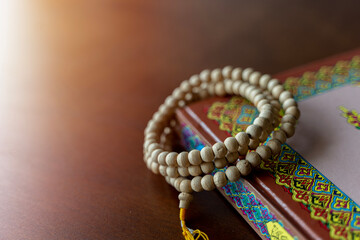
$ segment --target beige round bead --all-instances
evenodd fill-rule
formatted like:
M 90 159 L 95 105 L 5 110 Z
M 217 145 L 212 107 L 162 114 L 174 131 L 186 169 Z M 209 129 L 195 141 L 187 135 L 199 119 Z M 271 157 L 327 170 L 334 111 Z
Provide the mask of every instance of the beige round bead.
M 178 199 L 180 200 L 179 204 L 179 208 L 183 208 L 186 209 L 188 208 L 190 204 L 193 199 L 193 196 L 191 194 L 184 192 L 183 192 L 179 194 Z
M 215 96 L 215 84 L 213 83 L 209 83 L 207 90 L 210 96 Z
M 294 135 L 295 131 L 295 130 L 294 126 L 290 123 L 282 123 L 280 129 L 284 131 L 287 137 L 288 138 L 292 137 Z
M 169 152 L 163 151 L 165 152 L 160 153 L 158 156 L 158 163 L 161 165 L 166 165 L 166 156 L 167 156 Z
M 226 156 L 227 152 L 227 150 L 224 143 L 218 142 L 219 143 L 215 143 L 212 147 L 212 149 L 216 158 L 224 158 Z
M 235 137 L 240 146 L 247 146 L 249 144 L 250 140 L 250 139 L 246 132 L 240 132 L 238 133 L 237 133 Z
M 197 166 L 189 166 L 188 169 L 190 175 L 193 176 L 198 176 L 202 174 L 202 173 L 201 169 L 199 165 L 195 165 Z
M 254 71 L 252 68 L 245 68 L 242 73 L 242 78 L 244 81 L 248 81 L 251 73 Z
M 269 104 L 269 100 L 265 99 L 261 99 L 263 100 L 260 100 L 256 106 L 258 109 L 261 109 L 264 105 Z
M 274 98 L 278 99 L 280 95 L 284 90 L 284 89 L 283 85 L 278 85 L 274 87 L 273 88 L 271 91 L 272 94 Z
M 267 87 L 267 85 L 271 78 L 271 76 L 267 74 L 265 74 L 261 76 L 259 80 L 259 84 L 262 89 L 266 89 Z
M 249 150 L 248 145 L 242 145 L 244 146 L 239 146 L 238 151 L 239 155 L 244 156 L 247 154 L 248 150 Z M 250 141 L 249 142 L 250 144 Z
M 245 97 L 248 99 L 250 99 L 249 95 L 250 97 L 250 92 L 256 89 L 256 87 L 252 85 L 250 85 L 250 87 L 249 85 L 245 91 Z
M 249 79 L 249 83 L 253 85 L 257 85 L 259 84 L 260 76 L 261 78 L 261 73 L 257 71 L 256 71 L 252 73 L 251 72 Z
M 221 169 L 225 167 L 226 165 L 227 167 L 227 161 L 225 157 L 223 158 L 215 158 L 214 163 L 216 168 Z
M 210 82 L 211 78 L 210 76 L 211 74 L 210 70 L 206 69 L 202 71 L 199 76 L 202 82 Z
M 233 69 L 231 74 L 231 78 L 234 80 L 241 80 L 242 73 L 242 69 L 238 67 L 234 69 Z
M 178 87 L 179 88 L 175 88 L 172 94 L 173 97 L 178 100 L 182 100 L 184 97 L 185 96 L 185 92 L 184 92 Z M 161 106 L 165 106 L 167 105 L 163 105 Z
M 231 166 L 227 168 L 225 174 L 226 172 L 226 176 L 227 178 L 230 182 L 234 182 L 238 180 L 239 180 L 240 176 L 240 173 L 236 166 Z
M 253 100 L 253 104 L 256 106 L 259 102 L 260 101 L 263 99 L 265 99 L 265 96 L 263 94 L 259 94 L 255 96 Z
M 279 153 L 280 153 L 281 149 L 281 143 L 280 141 L 275 139 L 272 139 L 268 141 L 266 145 L 267 146 L 270 148 L 273 156 Z
M 233 67 L 231 66 L 227 66 L 222 69 L 222 74 L 223 78 L 231 78 L 232 71 Z
M 259 142 L 262 142 L 266 141 L 269 136 L 269 135 L 268 131 L 271 132 L 272 130 L 263 130 L 262 133 L 259 138 Z
M 273 113 L 272 111 L 266 110 L 261 112 L 260 111 L 259 117 L 262 117 L 267 119 L 271 122 L 272 122 L 274 118 Z
M 222 97 L 226 95 L 225 87 L 223 82 L 217 82 L 215 85 L 215 94 L 218 96 Z
M 220 188 L 225 186 L 227 184 L 227 180 L 226 175 L 224 172 L 219 172 L 221 171 L 217 172 L 216 172 L 213 178 L 214 182 L 216 186 L 216 187 Z
M 239 90 L 242 85 L 242 82 L 240 81 L 235 81 L 234 83 L 233 81 L 232 88 L 232 92 L 236 95 L 240 95 L 240 94 Z
M 208 174 L 214 171 L 215 167 L 213 162 L 204 162 L 206 163 L 202 163 L 200 166 L 201 170 L 204 174 Z
M 284 91 L 280 94 L 279 99 L 280 103 L 284 103 L 284 101 L 288 99 L 293 97 L 291 93 L 288 91 Z
M 172 178 L 175 178 L 179 176 L 179 174 L 176 167 L 170 166 L 169 167 L 168 166 L 166 170 L 167 176 L 168 176 Z
M 185 80 L 186 81 L 184 81 L 180 84 L 180 88 L 182 92 L 187 93 L 191 92 L 192 87 L 191 86 L 189 82 Z
M 279 81 L 276 79 L 271 79 L 268 84 L 267 87 L 267 89 L 271 92 L 274 87 L 278 85 L 279 85 Z
M 288 107 L 285 111 L 286 116 L 287 115 L 291 115 L 294 116 L 295 119 L 299 119 L 300 115 L 300 113 L 299 109 L 295 106 L 290 106 L 292 107 Z
M 200 151 L 195 149 L 189 152 L 188 157 L 189 162 L 193 165 L 200 165 L 202 162 L 202 160 L 200 155 Z
M 232 88 L 234 84 L 234 82 L 233 81 L 229 79 L 225 79 L 224 82 L 224 86 L 226 94 L 233 95 L 234 93 L 232 89 Z
M 188 152 L 185 151 L 180 153 L 177 156 L 177 162 L 178 166 L 183 167 L 188 167 L 190 164 L 188 157 Z
M 167 171 L 167 167 L 163 165 L 160 165 L 159 167 L 159 171 L 162 176 L 167 176 L 166 169 Z
M 266 118 L 261 117 L 257 117 L 254 121 L 253 124 L 260 126 L 262 129 L 269 130 L 270 125 L 270 121 Z
M 192 189 L 196 192 L 200 192 L 203 191 L 203 186 L 202 188 L 201 181 L 202 177 L 200 176 L 196 176 L 198 177 L 194 177 L 191 181 L 191 185 Z
M 191 181 L 187 179 L 183 179 L 185 180 L 181 181 L 180 186 L 180 191 L 183 192 L 190 193 L 194 190 L 191 187 Z
M 159 164 L 156 162 L 152 162 L 151 165 L 151 169 L 153 173 L 158 174 L 159 174 Z
M 213 176 L 211 175 L 207 175 L 203 176 L 201 180 L 201 184 L 204 190 L 209 191 L 211 191 L 215 189 L 215 184 L 213 178 Z
M 281 122 L 283 123 L 287 122 L 292 124 L 293 125 L 297 124 L 296 123 L 296 119 L 293 115 L 289 114 L 286 114 L 282 117 Z
M 281 130 L 277 130 L 273 132 L 272 137 L 274 139 L 278 140 L 281 144 L 285 143 L 287 138 L 285 132 Z
M 242 176 L 246 176 L 250 174 L 252 170 L 252 167 L 250 163 L 248 162 L 250 161 L 244 160 L 240 160 L 236 165 L 236 166 L 238 169 L 241 175 Z
M 188 168 L 189 167 L 178 167 L 178 169 L 177 169 L 180 176 L 185 177 L 189 176 L 190 174 Z
M 177 159 L 178 153 L 174 152 L 171 152 L 167 154 L 165 160 L 166 164 L 170 166 L 174 166 L 175 165 L 170 165 L 167 163 L 173 163 L 171 164 L 177 163 Z
M 239 155 L 238 151 L 234 152 L 229 152 L 226 156 L 227 162 L 232 163 L 236 162 L 239 157 Z
M 259 126 L 254 124 L 249 126 L 248 126 L 246 130 L 246 133 L 249 135 L 250 139 L 258 139 L 260 137 L 262 130 L 263 129 Z
M 229 152 L 234 153 L 232 152 L 237 152 L 239 145 L 239 144 L 236 139 L 237 138 L 231 137 L 229 137 L 225 139 L 224 143 Z
M 216 82 L 218 82 L 222 80 L 222 74 L 221 69 L 217 68 L 211 71 L 211 81 Z
M 245 160 L 246 159 L 252 166 L 252 167 L 256 167 L 260 165 L 261 161 L 261 159 L 260 155 L 256 152 L 249 152 L 246 156 Z
M 256 152 L 258 153 L 262 160 L 266 160 L 270 158 L 271 154 L 271 150 L 268 146 L 262 145 L 258 147 L 257 146 Z
M 296 106 L 297 106 L 297 105 L 296 101 L 292 98 L 288 98 L 290 99 L 285 100 L 283 104 L 282 105 L 283 109 L 286 111 L 289 107 Z
M 243 97 L 245 97 L 245 92 L 250 85 L 251 84 L 249 84 L 246 82 L 245 82 L 241 84 L 238 91 L 239 91 L 239 94 Z
M 150 144 L 147 150 L 147 152 L 151 152 L 150 153 L 155 150 L 158 149 L 162 148 L 159 146 L 161 145 L 157 143 L 153 143 L 151 144 Z
M 204 162 L 212 162 L 215 156 L 212 148 L 208 146 L 205 146 L 205 147 L 201 149 L 200 154 L 201 157 Z
M 151 154 L 151 161 L 154 162 L 158 162 L 158 158 L 159 154 L 163 152 L 163 150 L 161 149 L 155 149 Z
M 180 192 L 180 186 L 181 182 L 186 178 L 179 177 L 175 179 L 174 184 L 175 189 Z
M 263 95 L 260 93 L 262 93 L 260 89 L 257 88 L 253 90 L 249 93 L 249 100 L 252 102 L 254 102 L 255 96 L 259 95 Z

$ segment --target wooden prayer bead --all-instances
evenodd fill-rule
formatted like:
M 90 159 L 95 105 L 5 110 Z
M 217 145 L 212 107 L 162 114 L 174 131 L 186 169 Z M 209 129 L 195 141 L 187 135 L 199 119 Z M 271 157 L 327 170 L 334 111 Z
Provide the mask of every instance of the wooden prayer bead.
M 290 106 L 292 107 L 288 107 L 285 111 L 285 114 L 294 116 L 295 119 L 298 119 L 300 116 L 300 112 L 296 106 Z
M 215 187 L 216 187 L 214 182 L 213 177 L 212 175 L 206 175 L 204 176 L 203 176 L 201 180 L 201 184 L 204 190 L 209 191 L 211 191 L 215 189 Z
M 162 165 L 159 166 L 159 171 L 162 176 L 167 176 L 166 169 L 167 171 L 167 167 Z
M 252 68 L 245 68 L 242 73 L 242 78 L 244 81 L 248 81 L 249 79 L 250 74 L 254 71 Z
M 160 149 L 161 148 L 159 144 L 157 143 L 154 143 L 150 144 L 147 151 L 150 152 L 151 152 L 156 149 Z
M 293 97 L 291 93 L 288 91 L 284 91 L 280 94 L 279 98 L 279 102 L 282 103 L 286 102 L 284 101 L 286 100 Z
M 227 164 L 227 161 L 225 157 L 221 158 L 215 158 L 214 163 L 216 168 L 220 169 L 224 168 Z
M 223 82 L 218 82 L 217 84 L 216 82 L 215 89 L 215 94 L 218 96 L 222 97 L 226 95 L 225 87 L 224 86 Z
M 211 76 L 210 70 L 206 69 L 207 70 L 203 70 L 200 74 L 199 76 L 202 82 L 210 82 L 211 79 L 210 74 Z
M 271 157 L 271 150 L 268 146 L 264 145 L 260 145 L 262 146 L 257 147 L 256 152 L 258 153 L 262 160 L 266 160 L 269 159 L 270 155 Z
M 159 174 L 159 164 L 156 162 L 152 162 L 151 165 L 151 169 L 153 173 L 158 174 Z
M 279 81 L 276 79 L 271 79 L 268 84 L 267 87 L 268 91 L 270 91 L 271 92 L 274 87 L 278 85 L 279 85 Z
M 290 123 L 285 122 L 287 123 L 282 123 L 280 129 L 284 131 L 286 134 L 287 138 L 289 138 L 293 136 L 295 132 L 295 130 L 294 126 Z
M 259 84 L 260 76 L 261 78 L 261 73 L 257 71 L 253 72 L 252 72 L 249 77 L 249 83 L 253 85 L 257 85 Z
M 249 125 L 246 130 L 246 133 L 249 135 L 250 139 L 258 139 L 260 137 L 262 130 L 263 129 L 259 126 L 254 124 L 253 125 Z
M 199 165 L 194 165 L 196 166 L 190 166 L 189 165 L 188 170 L 191 176 L 198 176 L 202 174 L 202 173 L 201 169 Z
M 280 141 L 275 139 L 272 139 L 268 141 L 266 145 L 267 146 L 270 148 L 273 156 L 277 154 L 281 151 L 281 143 Z
M 253 100 L 254 105 L 257 105 L 258 104 L 260 100 L 265 99 L 265 96 L 263 94 L 259 94 L 255 96 Z
M 172 163 L 177 162 L 177 159 L 178 153 L 174 152 L 171 152 L 167 154 L 165 160 L 166 163 Z
M 178 197 L 179 201 L 180 200 L 179 204 L 179 208 L 183 208 L 186 209 L 188 208 L 190 204 L 193 199 L 193 196 L 191 194 L 183 192 L 181 192 Z
M 259 117 L 262 117 L 268 119 L 271 123 L 273 120 L 273 113 L 271 111 L 267 110 L 260 112 Z
M 201 181 L 202 177 L 200 176 L 196 176 L 198 177 L 194 177 L 191 181 L 191 188 L 196 192 L 200 192 L 204 190 L 201 184 Z
M 215 156 L 213 151 L 211 147 L 205 146 L 205 147 L 201 149 L 200 154 L 201 157 L 204 162 L 212 162 Z
M 189 163 L 188 155 L 189 153 L 184 151 L 184 152 L 179 153 L 177 156 L 177 162 L 178 166 L 182 167 L 186 167 L 190 166 L 190 161 Z
M 231 78 L 232 71 L 233 67 L 231 66 L 227 66 L 222 69 L 222 74 L 223 78 Z
M 166 151 L 164 151 L 162 152 L 158 155 L 158 163 L 161 165 L 165 165 L 166 163 L 166 156 L 170 153 Z
M 231 78 L 234 80 L 241 80 L 242 73 L 242 69 L 238 67 L 234 69 L 233 69 L 231 74 Z
M 282 117 L 281 122 L 283 123 L 288 122 L 294 125 L 296 124 L 296 119 L 293 115 L 287 114 L 286 114 Z
M 229 138 L 226 138 L 224 142 L 225 146 L 228 150 L 228 151 L 234 153 L 232 152 L 237 152 L 239 145 L 239 144 L 236 139 L 237 138 L 231 137 L 227 137 Z
M 276 85 L 271 91 L 272 94 L 274 98 L 278 99 L 280 95 L 284 90 L 284 89 L 283 85 Z
M 259 147 L 260 141 L 257 139 L 250 139 L 249 146 L 250 149 L 253 150 L 257 148 L 258 145 Z
M 170 166 L 168 166 L 166 170 L 167 175 L 170 177 L 175 178 L 179 176 L 179 174 L 176 167 Z
M 241 175 L 242 176 L 246 176 L 250 174 L 252 169 L 252 167 L 250 163 L 248 162 L 250 161 L 244 160 L 239 160 L 241 161 L 237 162 L 236 166 L 238 169 Z
M 189 81 L 190 85 L 195 86 L 195 87 L 200 86 L 201 82 L 201 80 L 199 76 L 197 75 L 192 75 L 194 76 L 190 77 Z
M 222 80 L 222 76 L 221 69 L 218 68 L 211 71 L 211 81 L 216 82 L 218 82 Z
M 213 162 L 205 162 L 200 165 L 201 170 L 204 174 L 208 174 L 214 171 L 215 167 Z
M 183 192 L 190 193 L 194 190 L 191 187 L 191 181 L 187 179 L 184 179 L 180 184 L 180 191 Z
M 241 85 L 242 87 L 242 82 L 240 81 L 235 81 L 237 82 L 233 82 L 232 87 L 232 89 L 231 89 L 233 93 L 238 95 L 241 93 L 239 92 Z
M 216 187 L 220 188 L 225 186 L 226 185 L 228 181 L 227 182 L 226 174 L 223 172 L 219 172 L 221 171 L 217 172 L 216 172 L 213 178 L 214 182 L 214 183 L 216 186 Z
M 262 133 L 259 138 L 259 142 L 263 142 L 266 141 L 267 137 L 268 139 L 269 133 L 270 131 L 271 133 L 271 129 L 268 133 L 268 130 L 263 130 Z
M 297 105 L 296 101 L 292 98 L 288 98 L 290 99 L 285 100 L 283 104 L 282 105 L 283 109 L 286 111 L 289 107 L 296 106 L 297 106 Z
M 249 85 L 245 91 L 245 97 L 248 99 L 250 99 L 249 95 L 250 97 L 250 92 L 256 89 L 256 87 L 252 85 L 250 85 L 250 87 Z
M 262 89 L 266 89 L 269 81 L 270 81 L 271 77 L 270 75 L 266 74 L 265 74 L 261 76 L 259 80 L 259 85 Z
M 199 165 L 203 162 L 202 161 L 200 154 L 200 151 L 195 149 L 193 150 L 191 150 L 188 155 L 188 159 L 190 163 L 190 164 L 195 165 Z
M 261 117 L 257 117 L 254 121 L 253 124 L 260 126 L 263 129 L 268 130 L 270 126 L 270 121 L 266 118 Z
M 181 182 L 186 178 L 179 177 L 175 179 L 174 184 L 175 189 L 180 192 L 181 190 L 180 191 L 180 186 Z
M 238 151 L 239 155 L 244 156 L 245 156 L 248 151 L 249 148 L 248 145 L 244 145 L 242 146 L 240 145 L 238 149 Z M 250 144 L 250 141 L 249 142 Z
M 163 152 L 163 150 L 159 149 L 155 149 L 151 154 L 151 161 L 154 162 L 158 162 L 158 158 L 159 154 Z
M 250 139 L 246 132 L 239 132 L 235 137 L 238 142 L 240 146 L 247 146 L 249 143 Z
M 212 149 L 216 158 L 224 158 L 227 152 L 227 150 L 224 144 L 225 143 L 218 142 L 213 145 Z
M 226 176 L 227 178 L 230 182 L 234 182 L 238 180 L 239 180 L 240 176 L 240 173 L 238 169 L 234 166 L 231 166 L 227 168 L 225 174 L 226 172 Z
M 180 176 L 185 177 L 189 176 L 190 174 L 188 168 L 189 167 L 178 167 L 178 169 L 177 169 Z
M 230 152 L 226 155 L 226 159 L 228 163 L 232 163 L 236 162 L 239 157 L 239 155 L 238 151 L 234 152 Z
M 175 88 L 172 94 L 172 95 L 175 99 L 182 100 L 184 98 L 185 94 L 185 92 L 184 92 L 178 87 L 179 88 Z M 164 106 L 166 107 L 166 105 L 161 105 Z
M 249 84 L 246 82 L 244 82 L 244 83 L 240 85 L 239 90 L 238 90 L 240 95 L 244 97 L 245 97 L 245 92 L 250 85 L 251 84 Z
M 245 160 L 246 159 L 252 166 L 252 167 L 256 167 L 260 165 L 261 161 L 261 159 L 260 155 L 256 152 L 249 152 L 246 156 Z
M 278 140 L 281 144 L 285 143 L 287 137 L 286 136 L 285 132 L 282 130 L 277 130 L 273 132 L 272 138 Z
M 255 96 L 259 95 L 263 95 L 260 93 L 262 93 L 260 89 L 256 89 L 252 90 L 249 94 L 249 99 L 251 102 L 255 102 L 254 101 Z
M 232 88 L 234 84 L 234 82 L 233 81 L 229 79 L 225 79 L 224 82 L 224 86 L 226 94 L 233 95 L 234 93 L 232 89 Z
M 263 100 L 260 100 L 256 106 L 257 108 L 261 109 L 262 106 L 269 103 L 270 102 L 266 99 L 261 99 Z

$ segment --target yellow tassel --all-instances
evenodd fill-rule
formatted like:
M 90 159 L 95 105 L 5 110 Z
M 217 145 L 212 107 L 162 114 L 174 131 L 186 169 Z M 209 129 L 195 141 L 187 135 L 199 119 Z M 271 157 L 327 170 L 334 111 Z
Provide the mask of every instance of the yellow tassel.
M 182 235 L 183 234 L 185 240 L 201 240 L 201 239 L 205 240 L 209 240 L 208 236 L 203 232 L 198 229 L 194 230 L 187 228 L 185 222 L 185 214 L 186 210 L 184 208 L 180 208 L 180 216 L 181 226 L 183 231 Z

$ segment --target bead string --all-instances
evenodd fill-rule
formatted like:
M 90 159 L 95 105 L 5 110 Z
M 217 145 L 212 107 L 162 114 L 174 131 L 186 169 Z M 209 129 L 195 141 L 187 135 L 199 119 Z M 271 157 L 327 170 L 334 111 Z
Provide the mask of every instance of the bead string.
M 270 75 L 261 73 L 250 68 L 241 69 L 228 66 L 222 69 L 204 70 L 198 75 L 194 75 L 188 80 L 183 81 L 164 102 L 155 113 L 145 129 L 144 154 L 144 160 L 148 168 L 155 173 L 163 175 L 168 183 L 176 188 L 180 193 L 178 197 L 180 201 L 179 206 L 181 212 L 180 218 L 185 239 L 195 239 L 190 236 L 207 238 L 206 234 L 196 230 L 191 234 L 184 221 L 185 212 L 193 198 L 191 192 L 210 191 L 225 186 L 228 181 L 234 182 L 247 175 L 263 161 L 280 152 L 282 144 L 290 137 L 294 135 L 296 122 L 300 116 L 300 112 L 291 93 L 285 90 L 277 79 L 273 79 Z M 248 126 L 245 132 L 240 132 L 234 137 L 227 137 L 224 142 L 218 142 L 211 146 L 206 146 L 200 151 L 195 149 L 188 152 L 184 151 L 180 153 L 171 151 L 173 131 L 176 124 L 174 117 L 175 110 L 192 102 L 212 96 L 224 96 L 226 95 L 238 95 L 248 99 L 254 104 L 260 113 L 258 117 L 254 120 L 253 124 Z M 210 175 L 215 168 L 221 169 L 227 167 L 225 172 L 216 172 L 214 176 Z M 264 145 L 259 145 L 267 139 L 271 133 L 271 139 Z M 281 119 L 279 114 L 282 107 L 285 113 Z M 273 131 L 278 125 L 280 129 Z

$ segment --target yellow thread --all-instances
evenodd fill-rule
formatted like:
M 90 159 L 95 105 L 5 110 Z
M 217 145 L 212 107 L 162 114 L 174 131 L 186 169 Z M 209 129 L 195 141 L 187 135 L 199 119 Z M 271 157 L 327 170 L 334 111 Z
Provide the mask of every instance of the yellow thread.
M 198 229 L 194 230 L 192 234 L 186 226 L 185 221 L 185 214 L 186 210 L 184 208 L 180 208 L 180 219 L 183 232 L 182 233 L 184 237 L 185 240 L 199 240 L 203 239 L 205 240 L 209 240 L 208 236 L 203 232 Z M 196 238 L 193 237 L 196 236 Z

